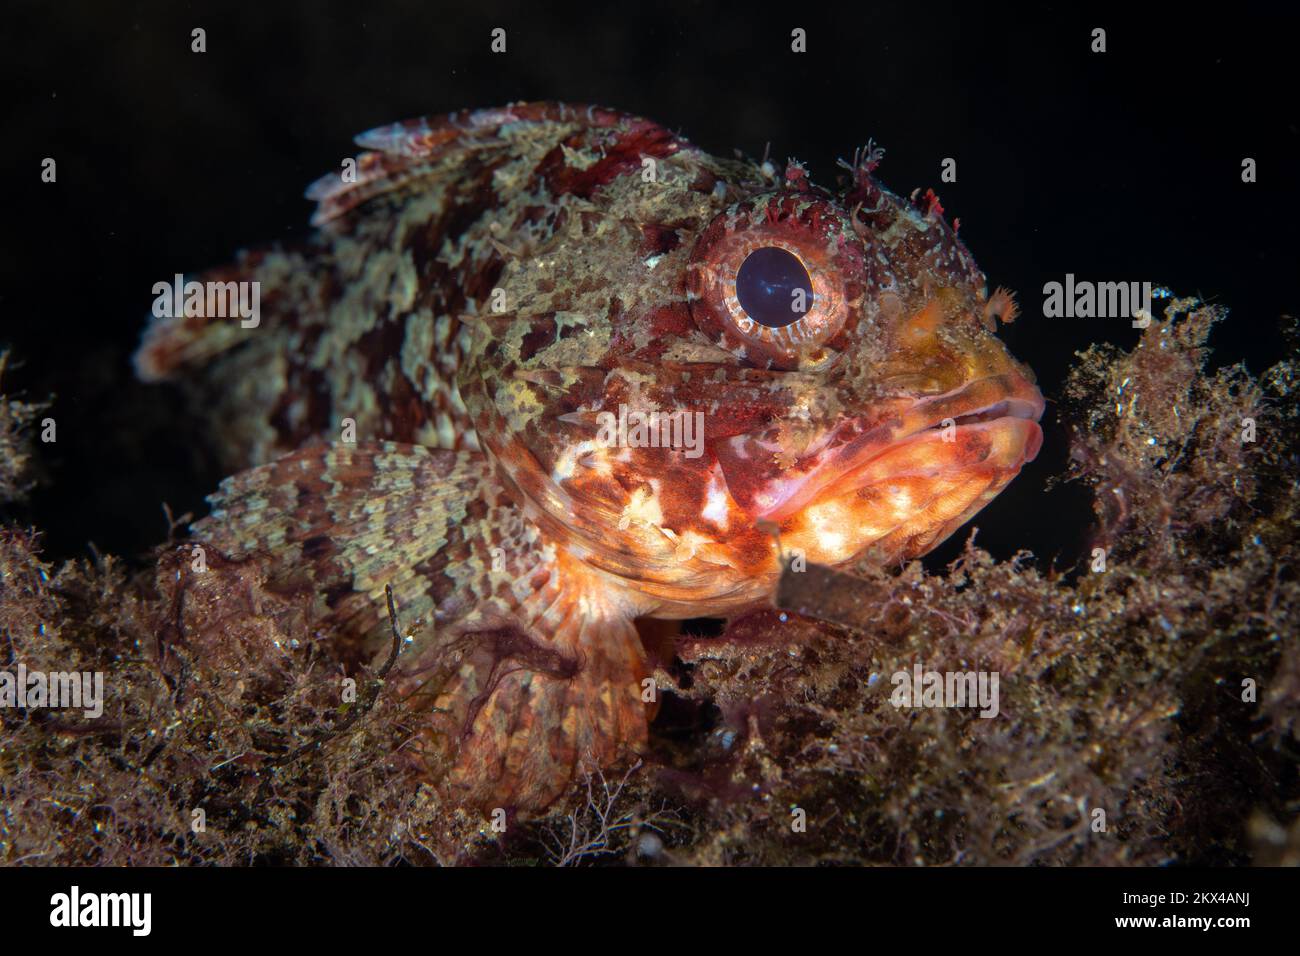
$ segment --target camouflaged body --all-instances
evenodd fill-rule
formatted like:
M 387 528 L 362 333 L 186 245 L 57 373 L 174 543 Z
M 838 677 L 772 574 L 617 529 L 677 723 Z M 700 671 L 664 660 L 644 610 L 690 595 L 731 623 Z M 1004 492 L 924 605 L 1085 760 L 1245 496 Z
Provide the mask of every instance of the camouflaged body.
M 778 482 L 824 472 L 843 449 L 885 445 L 946 415 L 986 405 L 1024 373 L 988 330 L 1010 302 L 987 298 L 982 275 L 929 194 L 920 204 L 900 199 L 874 182 L 875 151 L 853 162 L 846 192 L 835 197 L 809 184 L 801 168 L 713 158 L 651 122 L 596 108 L 525 104 L 396 125 L 363 135 L 354 181 L 332 174 L 312 185 L 319 231 L 303 245 L 252 253 L 204 278 L 259 280 L 263 315 L 257 329 L 187 317 L 155 323 L 136 362 L 146 379 L 186 375 L 232 472 L 194 536 L 228 553 L 267 561 L 314 593 L 315 614 L 338 631 L 373 633 L 383 622 L 382 588 L 392 585 L 418 636 L 405 664 L 411 698 L 427 707 L 429 765 L 447 763 L 469 798 L 543 806 L 583 762 L 605 763 L 644 740 L 647 709 L 640 692 L 647 665 L 632 619 L 728 613 L 765 598 L 779 569 L 779 545 L 754 504 Z M 827 263 L 853 262 L 842 289 L 845 328 L 780 368 L 700 320 L 710 237 L 769 224 L 822 230 Z M 914 518 L 915 495 L 897 496 L 877 535 L 898 556 L 926 551 L 1006 483 L 1010 476 L 981 472 L 974 491 L 965 472 L 939 488 L 958 504 Z M 705 454 L 691 459 L 678 447 L 609 447 L 593 440 L 598 415 L 619 408 L 703 412 Z M 840 564 L 857 539 L 826 551 L 824 526 L 793 510 L 778 529 L 817 558 Z M 981 462 L 996 451 L 989 436 L 972 428 L 961 440 L 965 460 Z M 355 424 L 356 444 L 340 443 L 345 418 Z

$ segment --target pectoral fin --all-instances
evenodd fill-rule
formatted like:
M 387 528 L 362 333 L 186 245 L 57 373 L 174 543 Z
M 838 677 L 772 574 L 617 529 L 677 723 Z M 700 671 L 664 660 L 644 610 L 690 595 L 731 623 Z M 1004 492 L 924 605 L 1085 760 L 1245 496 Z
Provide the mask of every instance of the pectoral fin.
M 317 595 L 314 616 L 339 629 L 366 630 L 384 620 L 384 585 L 392 585 L 409 617 L 430 615 L 455 584 L 444 577 L 447 561 L 457 556 L 464 558 L 478 546 L 476 521 L 485 518 L 497 492 L 488 464 L 479 452 L 438 450 L 387 442 L 311 446 L 225 480 L 212 498 L 213 512 L 193 527 L 193 539 L 219 549 L 226 557 L 261 561 L 284 588 L 299 586 Z
M 643 749 L 654 704 L 643 683 L 648 668 L 638 634 L 630 619 L 592 616 L 580 601 L 560 599 L 530 633 L 512 630 L 480 635 L 475 652 L 467 656 L 455 677 L 429 702 L 432 718 L 417 750 L 425 760 L 448 762 L 447 785 L 458 800 L 485 808 L 506 807 L 529 813 L 544 809 L 585 773 L 593 773 Z
M 483 454 L 379 442 L 312 446 L 227 479 L 212 498 L 213 513 L 192 527 L 194 541 L 238 562 L 256 562 L 272 589 L 306 595 L 309 616 L 342 637 L 386 633 L 385 585 L 394 589 L 404 628 L 417 636 L 404 650 L 389 680 L 409 706 L 418 737 L 407 750 L 457 801 L 534 812 L 552 803 L 579 774 L 601 768 L 645 744 L 649 700 L 644 700 L 645 656 L 628 607 L 622 605 L 613 585 L 549 541 L 502 492 Z

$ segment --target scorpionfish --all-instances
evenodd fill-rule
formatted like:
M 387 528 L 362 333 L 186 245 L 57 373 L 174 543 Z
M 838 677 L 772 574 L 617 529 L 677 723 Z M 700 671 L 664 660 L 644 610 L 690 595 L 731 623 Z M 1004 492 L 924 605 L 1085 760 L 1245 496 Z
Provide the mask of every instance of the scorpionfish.
M 151 323 L 135 360 L 143 380 L 180 379 L 195 391 L 228 470 L 207 516 L 191 528 L 194 540 L 309 585 L 312 617 L 326 634 L 382 640 L 388 624 L 383 592 L 390 585 L 412 629 L 394 677 L 420 716 L 414 759 L 462 803 L 537 812 L 552 803 L 578 773 L 622 759 L 647 743 L 649 662 L 634 621 L 731 615 L 767 602 L 789 553 L 835 567 L 866 559 L 901 560 L 928 552 L 992 499 L 1040 449 L 1043 400 L 1031 374 L 993 334 L 1015 311 L 1010 294 L 988 286 L 932 192 L 903 199 L 877 182 L 878 148 L 857 153 L 837 191 L 814 186 L 802 166 L 713 157 L 656 123 L 602 108 L 535 102 L 403 122 L 362 134 L 351 175 L 331 174 L 311 185 L 316 230 L 300 243 L 247 252 L 203 280 L 260 282 L 260 323 L 183 314 Z

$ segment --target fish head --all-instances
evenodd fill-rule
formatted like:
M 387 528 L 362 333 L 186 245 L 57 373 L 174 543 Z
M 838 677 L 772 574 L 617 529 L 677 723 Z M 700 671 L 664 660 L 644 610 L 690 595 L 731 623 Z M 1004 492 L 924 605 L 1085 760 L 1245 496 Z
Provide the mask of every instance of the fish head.
M 584 564 L 627 586 L 643 612 L 682 617 L 729 610 L 766 594 L 790 551 L 828 565 L 845 565 L 871 552 L 891 561 L 922 555 L 947 537 L 996 495 L 1039 450 L 1044 402 L 1029 369 L 1014 359 L 994 333 L 997 318 L 1010 321 L 1015 305 L 1003 291 L 988 295 L 983 275 L 930 194 L 921 202 L 896 197 L 873 180 L 874 162 L 855 164 L 853 181 L 841 195 L 811 187 L 795 166 L 780 185 L 691 150 L 670 157 L 686 169 L 654 194 L 632 176 L 613 179 L 584 200 L 585 223 L 548 246 L 544 284 L 506 274 L 507 312 L 484 318 L 462 386 L 484 449 L 538 526 Z
M 696 247 L 691 302 L 696 321 L 748 362 L 768 369 L 786 412 L 757 427 L 718 441 L 712 449 L 729 494 L 744 515 L 778 529 L 785 547 L 834 566 L 853 560 L 869 548 L 890 559 L 913 558 L 934 548 L 993 498 L 1039 452 L 1044 401 L 1030 370 L 1013 358 L 994 332 L 996 320 L 1014 317 L 1014 303 L 1004 290 L 988 295 L 982 273 L 940 213 L 876 189 L 872 211 L 813 194 L 760 196 L 716 219 Z M 790 309 L 804 291 L 806 309 Z

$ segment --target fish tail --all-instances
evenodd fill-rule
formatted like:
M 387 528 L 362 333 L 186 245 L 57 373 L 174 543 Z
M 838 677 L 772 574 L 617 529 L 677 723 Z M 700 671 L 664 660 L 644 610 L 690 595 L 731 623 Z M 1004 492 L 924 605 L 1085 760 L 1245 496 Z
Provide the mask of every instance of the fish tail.
M 147 383 L 177 381 L 226 473 L 266 463 L 318 436 L 342 437 L 338 420 L 349 413 L 334 409 L 331 384 L 313 363 L 330 311 L 333 262 L 328 249 L 309 243 L 242 253 L 235 262 L 194 276 L 179 276 L 171 283 L 202 292 L 206 307 L 209 291 L 215 304 L 237 295 L 244 308 L 193 311 L 186 308 L 186 295 L 155 298 L 153 314 L 133 359 L 137 377 Z M 396 430 L 384 431 L 359 420 L 360 435 L 411 441 L 412 435 Z
M 206 366 L 232 350 L 261 345 L 268 359 L 275 352 L 264 347 L 276 345 L 294 318 L 325 310 L 320 279 L 328 272 L 324 249 L 309 243 L 293 247 L 275 247 L 241 253 L 235 262 L 192 276 L 179 276 L 155 286 L 152 315 L 133 360 L 138 378 L 148 383 L 169 380 L 190 369 Z

